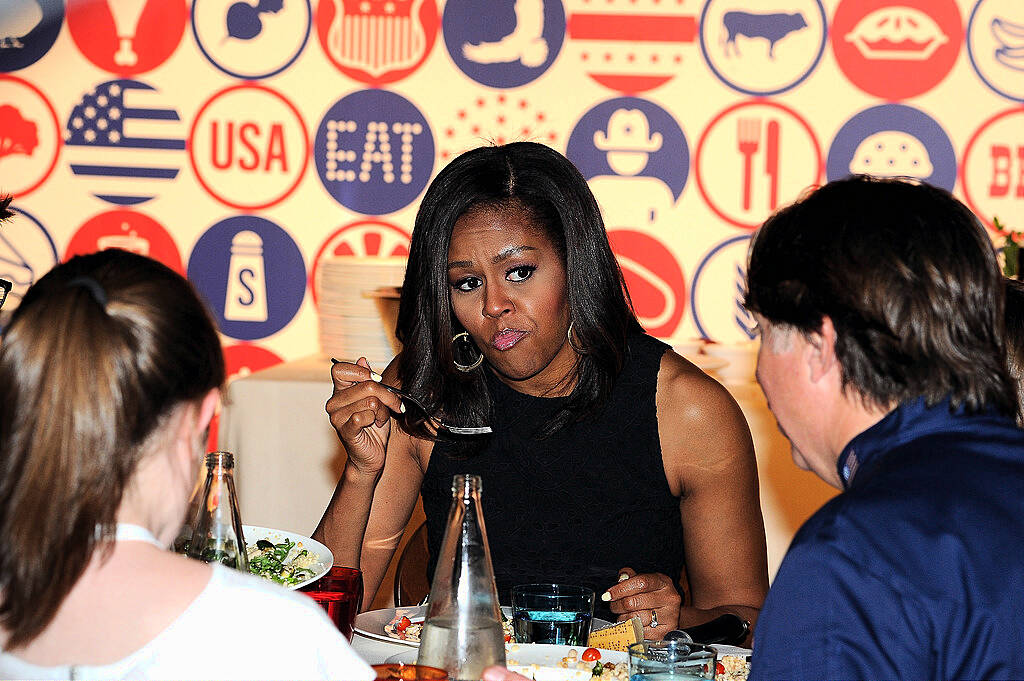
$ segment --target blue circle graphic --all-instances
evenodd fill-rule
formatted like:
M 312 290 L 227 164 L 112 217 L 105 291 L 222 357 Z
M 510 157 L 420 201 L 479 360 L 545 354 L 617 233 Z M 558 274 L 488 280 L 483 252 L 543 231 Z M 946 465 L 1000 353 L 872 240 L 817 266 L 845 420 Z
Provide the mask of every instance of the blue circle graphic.
M 0 53 L 0 72 L 12 72 L 26 67 L 36 62 L 48 52 L 56 41 L 64 21 L 65 9 L 65 0 L 4 0 L 3 4 L 10 5 L 0 10 Z
M 827 177 L 829 181 L 860 173 L 886 177 L 892 176 L 909 177 L 952 191 L 957 178 L 957 162 L 953 147 L 943 128 L 932 118 L 918 109 L 903 104 L 884 104 L 861 111 L 845 123 L 836 135 L 828 152 L 827 165 Z
M 194 0 L 190 12 L 190 22 L 194 39 L 198 48 L 205 58 L 218 69 L 230 76 L 250 80 L 256 80 L 277 75 L 292 65 L 304 51 L 308 41 L 312 26 L 312 19 L 313 15 L 310 0 L 304 0 L 307 10 L 307 19 L 304 35 L 298 48 L 292 56 L 278 66 L 263 73 L 251 74 L 240 73 L 219 62 L 204 45 L 196 25 L 196 11 L 200 0 Z M 248 31 L 240 34 L 243 39 L 252 39 L 256 36 L 250 34 L 256 28 L 248 28 L 243 29 L 232 26 L 232 22 L 238 20 L 233 12 L 229 11 L 226 17 L 227 29 L 231 34 L 237 34 L 243 31 Z M 240 1 L 231 6 L 230 10 L 242 9 L 253 15 L 258 15 L 258 7 L 254 8 L 248 3 Z M 256 19 L 257 27 L 260 21 Z
M 753 96 L 773 96 L 789 90 L 805 81 L 818 66 L 824 53 L 828 38 L 828 21 L 825 10 L 820 0 L 815 0 L 823 29 L 820 43 L 815 56 L 806 70 L 789 83 L 776 88 L 752 89 L 733 82 L 717 67 L 710 53 L 704 37 L 704 28 L 709 9 L 714 5 L 714 0 L 709 0 L 703 7 L 698 27 L 698 36 L 701 52 L 706 64 L 720 81 L 739 92 Z M 753 34 L 766 39 L 782 39 L 788 32 L 799 29 L 792 26 L 778 26 L 779 21 L 785 22 L 784 13 L 762 14 L 738 10 L 733 13 L 749 15 L 748 19 L 754 23 L 754 27 L 762 32 Z
M 690 290 L 690 301 L 692 314 L 696 328 L 703 338 L 714 340 L 702 320 L 697 302 L 698 292 L 702 284 L 702 278 L 708 265 L 716 255 L 726 248 L 736 243 L 751 240 L 751 235 L 747 234 L 728 238 L 711 249 L 700 261 L 695 271 Z M 756 336 L 752 324 L 748 325 L 750 313 L 743 309 L 737 308 L 737 312 L 734 318 L 737 328 L 748 338 L 752 340 Z M 742 276 L 745 278 L 745 271 Z
M 0 244 L 3 248 L 4 256 L 0 260 L 0 276 L 14 284 L 0 312 L 0 331 L 19 304 L 27 289 L 60 261 L 56 246 L 51 235 L 37 218 L 28 212 L 12 204 L 10 208 L 13 212 L 26 218 L 31 224 L 12 224 L 0 237 Z
M 978 63 L 973 44 L 972 35 L 975 30 L 984 30 L 975 25 L 976 17 L 985 0 L 978 0 L 972 9 L 965 33 L 967 37 L 965 40 L 969 62 L 979 79 L 994 92 L 1013 101 L 1024 101 L 1024 97 L 1019 92 L 1015 94 L 1000 87 L 984 74 Z M 1008 57 L 1010 53 L 1019 54 L 1019 47 L 1011 47 L 1006 44 L 996 48 L 996 52 L 1004 52 Z M 990 25 L 989 30 L 993 30 Z
M 621 97 L 602 102 L 585 113 L 574 127 L 567 145 L 566 156 L 576 165 L 587 180 L 600 176 L 623 175 L 615 170 L 615 154 L 632 156 L 626 162 L 646 156 L 646 162 L 641 171 L 629 174 L 636 176 L 656 178 L 668 187 L 675 200 L 679 199 L 687 181 L 690 163 L 689 148 L 684 134 L 677 122 L 668 112 L 650 101 L 633 97 Z
M 340 204 L 353 211 L 370 215 L 381 215 L 400 210 L 414 201 L 424 189 L 432 174 L 435 154 L 433 136 L 424 115 L 406 99 L 391 91 L 371 89 L 358 91 L 339 100 L 330 108 L 321 121 L 315 137 L 313 149 L 315 167 L 326 190 Z
M 192 252 L 187 269 L 188 277 L 208 303 L 222 333 L 238 340 L 253 340 L 267 337 L 284 328 L 298 312 L 305 295 L 307 278 L 304 260 L 299 248 L 285 230 L 267 219 L 251 215 L 240 215 L 225 219 L 213 225 L 198 240 Z
M 488 0 L 485 12 L 478 0 L 448 0 L 443 13 L 442 30 L 448 52 L 457 67 L 470 78 L 486 86 L 497 88 L 513 88 L 527 84 L 542 75 L 556 59 L 565 38 L 566 24 L 565 10 L 560 0 Z

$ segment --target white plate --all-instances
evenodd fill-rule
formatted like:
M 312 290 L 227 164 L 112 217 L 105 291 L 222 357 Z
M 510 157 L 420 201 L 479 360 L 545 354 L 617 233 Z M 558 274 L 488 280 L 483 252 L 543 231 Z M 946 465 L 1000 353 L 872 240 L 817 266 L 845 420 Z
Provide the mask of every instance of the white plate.
M 358 613 L 355 618 L 353 628 L 355 632 L 367 637 L 405 646 L 418 647 L 420 642 L 392 638 L 385 633 L 384 627 L 395 619 L 404 615 L 414 622 L 422 622 L 426 614 L 426 606 L 407 606 L 396 608 L 388 608 Z
M 578 679 L 589 680 L 592 676 L 593 662 L 585 663 L 581 662 L 576 669 L 558 667 L 559 662 L 568 655 L 570 650 L 575 650 L 578 658 L 588 646 L 573 646 L 542 644 L 512 644 L 506 652 L 507 667 L 536 681 L 566 681 Z M 628 663 L 628 655 L 624 652 L 601 649 L 600 662 Z M 385 662 L 392 663 L 415 663 L 418 651 L 408 650 L 390 656 Z
M 333 554 L 325 545 L 308 537 L 292 532 L 257 526 L 243 525 L 246 545 L 253 545 L 259 540 L 264 539 L 276 544 L 281 543 L 287 539 L 297 544 L 289 555 L 289 559 L 300 550 L 304 548 L 315 554 L 318 560 L 318 564 L 312 567 L 314 574 L 309 578 L 294 585 L 284 587 L 294 590 L 305 586 L 317 580 L 329 571 L 334 562 Z
M 415 648 L 419 647 L 419 641 L 410 641 L 394 638 L 386 634 L 384 627 L 401 616 L 406 616 L 413 622 L 423 622 L 426 615 L 427 606 L 408 606 L 396 608 L 387 608 L 360 613 L 356 616 L 353 627 L 355 632 L 370 638 Z M 592 627 L 596 628 L 608 626 L 612 623 L 595 617 L 592 621 Z M 511 608 L 507 606 L 500 606 L 506 618 L 511 619 Z

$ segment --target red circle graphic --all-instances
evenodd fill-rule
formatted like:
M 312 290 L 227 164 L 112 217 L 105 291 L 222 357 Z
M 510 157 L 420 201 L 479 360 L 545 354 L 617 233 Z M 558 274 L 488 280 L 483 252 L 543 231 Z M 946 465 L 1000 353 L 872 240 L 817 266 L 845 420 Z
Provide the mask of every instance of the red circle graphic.
M 647 234 L 632 230 L 613 230 L 608 232 L 609 241 L 621 267 L 634 309 L 649 334 L 663 338 L 670 337 L 678 327 L 685 312 L 687 299 L 685 277 L 678 261 L 663 243 Z
M 118 248 L 142 254 L 157 260 L 184 276 L 185 272 L 180 253 L 172 237 L 162 225 L 152 218 L 138 211 L 119 209 L 98 214 L 85 222 L 73 235 L 65 252 L 65 261 L 76 255 L 92 253 L 110 248 Z
M 46 169 L 39 179 L 25 189 L 21 190 L 15 190 L 7 189 L 15 198 L 29 194 L 43 184 L 51 175 L 57 163 L 63 143 L 63 139 L 60 124 L 53 106 L 41 90 L 31 83 L 18 77 L 0 73 L 0 82 L 7 80 L 12 81 L 27 88 L 40 98 L 50 116 L 53 127 L 53 136 L 55 143 L 53 155 Z M 5 121 L 0 117 L 0 129 L 0 160 L 5 150 L 14 145 L 20 144 L 17 140 L 11 139 L 11 130 L 23 121 L 18 120 Z M 0 107 L 7 106 L 12 108 L 6 112 L 14 119 L 17 112 L 16 108 L 7 101 L 0 99 Z M 38 143 L 38 127 L 34 132 Z M 5 115 L 2 110 L 0 110 L 0 115 Z M 18 114 L 17 119 L 22 117 Z
M 264 85 L 252 83 L 243 83 L 226 87 L 213 95 L 203 103 L 193 120 L 186 143 L 191 167 L 201 186 L 212 196 L 226 205 L 241 210 L 252 210 L 263 209 L 276 205 L 291 195 L 301 182 L 309 162 L 311 147 L 309 135 L 303 119 L 298 109 L 287 97 Z M 220 195 L 204 175 L 197 161 L 194 140 L 197 128 L 203 119 L 203 115 L 216 100 L 234 91 L 239 90 L 255 90 L 269 95 L 281 101 L 292 114 L 302 130 L 303 148 L 299 165 L 301 169 L 289 186 L 282 192 L 266 200 L 243 204 Z
M 353 79 L 374 87 L 400 80 L 417 70 L 429 55 L 435 44 L 440 24 L 435 0 L 427 0 L 396 3 L 320 0 L 316 13 L 316 29 L 324 53 L 335 67 Z M 336 5 L 342 8 L 341 16 L 336 12 Z
M 830 40 L 837 64 L 850 81 L 866 93 L 893 101 L 905 99 L 927 92 L 947 76 L 956 62 L 964 37 L 963 21 L 956 3 L 951 0 L 843 0 L 836 9 L 830 29 Z
M 91 0 L 67 0 L 67 26 L 78 49 L 88 60 L 100 68 L 118 75 L 129 76 L 147 72 L 163 64 L 176 50 L 184 33 L 189 11 L 185 0 L 157 0 L 102 2 Z

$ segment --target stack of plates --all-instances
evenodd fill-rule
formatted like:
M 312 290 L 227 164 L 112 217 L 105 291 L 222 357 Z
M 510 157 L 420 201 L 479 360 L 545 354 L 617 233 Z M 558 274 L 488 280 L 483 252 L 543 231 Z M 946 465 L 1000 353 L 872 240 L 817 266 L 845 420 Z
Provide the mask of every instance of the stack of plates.
M 381 371 L 398 351 L 393 328 L 388 328 L 383 321 L 376 291 L 381 288 L 402 286 L 407 259 L 399 257 L 375 257 L 339 256 L 321 261 L 314 284 L 317 290 L 321 350 L 323 354 L 346 361 L 352 361 L 365 356 L 374 370 Z

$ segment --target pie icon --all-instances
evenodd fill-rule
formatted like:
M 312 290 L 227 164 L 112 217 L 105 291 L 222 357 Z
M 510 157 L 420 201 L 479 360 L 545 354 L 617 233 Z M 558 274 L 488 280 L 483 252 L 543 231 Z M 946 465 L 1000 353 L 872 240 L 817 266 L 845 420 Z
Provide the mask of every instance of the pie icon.
M 930 58 L 935 51 L 950 40 L 932 17 L 917 9 L 905 6 L 887 6 L 865 15 L 844 38 L 847 42 L 851 42 L 865 59 L 880 60 L 923 61 Z

